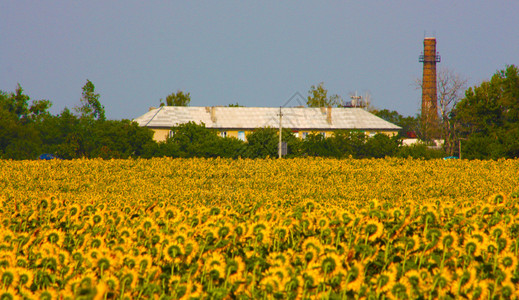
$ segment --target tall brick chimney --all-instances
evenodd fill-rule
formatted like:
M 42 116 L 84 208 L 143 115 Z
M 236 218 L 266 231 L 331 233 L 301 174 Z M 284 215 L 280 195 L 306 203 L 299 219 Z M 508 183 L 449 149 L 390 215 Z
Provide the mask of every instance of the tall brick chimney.
M 437 89 L 436 82 L 436 63 L 439 63 L 441 59 L 439 54 L 436 51 L 436 37 L 426 37 L 424 40 L 424 49 L 423 54 L 419 56 L 419 61 L 423 63 L 422 94 L 421 116 L 422 126 L 422 131 L 424 134 L 426 139 L 437 138 L 439 125 L 438 122 Z

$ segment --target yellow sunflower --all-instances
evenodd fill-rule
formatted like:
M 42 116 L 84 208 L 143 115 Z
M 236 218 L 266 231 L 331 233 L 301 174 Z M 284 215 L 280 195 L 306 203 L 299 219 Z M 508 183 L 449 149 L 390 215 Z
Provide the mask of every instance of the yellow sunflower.
M 5 287 L 1 289 L 0 290 L 0 299 L 10 299 L 15 300 L 22 299 L 21 295 L 17 292 L 16 288 L 15 288 L 11 286 L 9 287 Z
M 384 228 L 383 224 L 379 221 L 375 219 L 371 219 L 366 222 L 366 223 L 364 227 L 364 232 L 366 236 L 369 241 L 374 241 L 382 236 L 384 232 Z
M 353 264 L 349 269 L 347 275 L 347 288 L 352 291 L 359 292 L 361 288 L 364 283 L 365 276 L 364 273 L 365 273 L 364 266 L 361 262 L 356 261 Z
M 319 258 L 320 268 L 322 272 L 325 276 L 332 277 L 336 276 L 340 273 L 345 273 L 345 271 L 342 264 L 342 260 L 340 256 L 334 253 L 329 253 Z

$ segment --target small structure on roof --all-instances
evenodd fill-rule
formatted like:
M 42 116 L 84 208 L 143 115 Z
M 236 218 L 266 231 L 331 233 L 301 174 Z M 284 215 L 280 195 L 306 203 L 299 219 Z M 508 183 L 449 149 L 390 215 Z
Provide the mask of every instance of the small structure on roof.
M 382 133 L 393 135 L 397 134 L 401 127 L 386 121 L 361 108 L 340 108 L 324 107 L 318 108 L 296 107 L 199 107 L 173 106 L 162 106 L 158 108 L 151 108 L 148 112 L 134 120 L 141 126 L 150 127 L 155 133 L 153 138 L 157 141 L 164 141 L 172 134 L 171 128 L 188 122 L 203 123 L 208 128 L 218 130 L 221 136 L 228 137 L 235 137 L 242 140 L 246 140 L 246 134 L 258 128 L 271 127 L 278 129 L 280 109 L 282 114 L 282 127 L 291 129 L 297 137 L 304 138 L 311 133 L 320 133 L 326 137 L 332 135 L 335 130 L 359 130 L 371 135 Z

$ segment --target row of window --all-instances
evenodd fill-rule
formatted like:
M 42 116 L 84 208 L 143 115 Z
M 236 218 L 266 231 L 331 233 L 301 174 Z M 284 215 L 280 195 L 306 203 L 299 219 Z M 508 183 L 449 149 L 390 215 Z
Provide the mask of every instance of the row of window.
M 238 136 L 236 137 L 240 140 L 245 141 L 245 131 L 238 131 Z M 220 134 L 221 137 L 227 137 L 227 131 L 221 131 Z
M 236 137 L 240 140 L 245 141 L 246 137 L 245 136 L 245 131 L 238 131 L 238 136 Z M 301 134 L 302 139 L 306 139 L 309 133 L 307 132 L 302 132 Z M 227 137 L 227 131 L 221 131 L 220 134 L 221 137 Z M 298 139 L 300 136 L 300 132 L 294 132 L 294 134 Z M 174 134 L 174 132 L 173 131 L 169 131 L 169 137 L 171 138 Z M 326 137 L 326 132 L 320 132 L 321 135 L 323 135 L 323 137 Z M 375 134 L 376 133 L 372 132 L 368 135 L 371 137 L 375 135 Z
M 244 141 L 245 141 L 245 132 L 243 131 L 238 131 L 238 139 Z M 227 131 L 221 131 L 220 134 L 221 137 L 227 137 Z M 307 138 L 307 137 L 309 133 L 307 132 L 302 132 L 302 137 L 303 139 Z M 298 132 L 294 132 L 294 135 L 298 138 L 300 137 L 300 133 Z M 320 132 L 320 134 L 326 137 L 326 133 L 324 132 Z

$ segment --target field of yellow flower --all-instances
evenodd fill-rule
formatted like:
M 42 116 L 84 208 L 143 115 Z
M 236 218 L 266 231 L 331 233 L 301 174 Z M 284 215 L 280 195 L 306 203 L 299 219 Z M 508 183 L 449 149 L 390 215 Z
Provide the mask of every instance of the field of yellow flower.
M 484 161 L 387 159 L 375 160 L 294 159 L 278 160 L 169 159 L 145 160 L 0 161 L 0 299 L 349 299 L 460 299 L 513 299 L 519 297 L 519 160 Z

